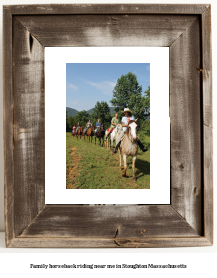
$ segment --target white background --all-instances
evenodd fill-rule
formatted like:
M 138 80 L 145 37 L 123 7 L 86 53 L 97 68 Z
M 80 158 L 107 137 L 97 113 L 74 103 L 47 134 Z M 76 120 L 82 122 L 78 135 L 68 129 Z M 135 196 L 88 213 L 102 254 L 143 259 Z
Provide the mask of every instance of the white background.
M 71 47 L 46 47 L 45 50 L 45 154 L 45 203 L 48 204 L 170 204 L 170 129 L 169 106 L 169 47 Z M 150 152 L 150 189 L 66 189 L 66 135 L 65 130 L 66 112 L 66 63 L 150 63 L 150 86 L 151 90 L 150 105 L 151 116 L 150 119 L 151 139 L 150 143 L 151 147 Z M 55 122 L 55 136 L 53 136 L 54 128 L 51 122 Z M 121 177 L 121 171 L 118 176 L 113 178 L 117 179 Z M 59 112 L 53 116 L 54 110 Z
M 162 262 L 160 263 L 177 261 L 175 262 L 188 264 L 188 269 L 184 272 L 180 270 L 171 270 L 170 275 L 162 270 L 158 270 L 149 273 L 149 277 L 158 277 L 162 276 L 169 277 L 192 277 L 203 278 L 209 275 L 210 278 L 216 277 L 216 268 L 217 246 L 216 242 L 217 232 L 217 211 L 215 206 L 215 220 L 214 225 L 215 241 L 214 246 L 210 247 L 189 248 L 135 249 L 44 249 L 6 249 L 4 241 L 4 233 L 0 233 L 0 257 L 1 275 L 9 277 L 15 277 L 18 272 L 22 273 L 22 277 L 48 277 L 48 273 L 46 273 L 44 269 L 30 272 L 29 263 L 45 263 L 49 260 L 49 263 L 57 262 L 62 263 L 63 259 L 65 264 L 71 262 L 76 258 L 82 258 L 83 264 L 87 255 L 93 262 L 98 263 L 101 257 L 108 261 L 114 259 L 117 263 L 121 262 L 123 256 L 134 259 L 140 263 L 150 259 L 153 263 Z M 214 143 L 216 139 L 217 105 L 216 91 L 217 81 L 216 77 L 217 55 L 217 40 L 216 36 L 217 32 L 217 1 L 215 0 L 173 1 L 167 0 L 152 0 L 144 1 L 136 0 L 137 3 L 159 3 L 163 4 L 167 3 L 171 4 L 173 3 L 177 4 L 181 3 L 192 4 L 212 4 L 212 45 L 213 50 L 212 54 L 213 58 L 213 105 Z M 4 183 L 3 150 L 3 113 L 0 113 L 0 204 L 0 230 L 4 232 Z M 50 3 L 51 1 L 40 0 L 36 1 L 24 0 L 0 0 L 1 5 L 22 4 L 41 4 Z M 64 0 L 64 3 L 103 3 L 102 1 L 90 0 L 78 0 L 74 1 L 70 0 Z M 216 195 L 216 186 L 217 184 L 215 171 L 216 149 L 214 144 L 214 199 L 217 200 Z M 131 275 L 136 275 L 140 277 L 145 277 L 146 272 L 136 272 L 132 270 L 127 272 Z M 3 90 L 1 85 L 0 90 L 0 111 L 3 111 Z M 132 3 L 133 1 L 122 0 L 114 1 L 106 0 L 106 3 Z M 90 271 L 85 273 L 92 277 L 97 277 L 96 272 L 92 273 Z M 2 84 L 2 62 L 0 65 L 0 84 Z M 2 41 L 0 44 L 0 59 L 2 59 Z M 58 271 L 54 271 L 52 277 L 60 276 Z M 103 275 L 111 277 L 110 272 L 103 272 Z M 120 276 L 118 272 L 113 273 L 114 277 Z M 57 0 L 52 0 L 52 3 L 61 3 Z M 0 22 L 2 22 L 2 14 L 0 14 Z M 72 273 L 65 277 L 73 277 Z M 2 35 L 2 28 L 0 28 L 0 32 Z M 54 253 L 53 255 L 46 253 Z M 44 259 L 46 256 L 46 262 Z

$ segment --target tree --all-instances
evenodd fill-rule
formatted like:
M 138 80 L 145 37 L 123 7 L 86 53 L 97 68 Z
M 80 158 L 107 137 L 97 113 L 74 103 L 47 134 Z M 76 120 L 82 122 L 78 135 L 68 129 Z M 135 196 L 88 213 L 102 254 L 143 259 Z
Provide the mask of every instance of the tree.
M 144 92 L 144 96 L 138 96 L 135 100 L 134 114 L 135 118 L 138 118 L 143 121 L 146 119 L 149 119 L 150 115 L 150 85 L 147 90 Z
M 83 129 L 86 125 L 86 124 L 88 121 L 90 117 L 91 116 L 87 113 L 88 112 L 84 110 L 79 112 L 78 112 L 76 116 L 74 116 L 75 120 L 75 122 L 76 126 L 78 122 L 83 126 Z
M 130 72 L 125 75 L 122 75 L 117 81 L 117 83 L 113 91 L 113 97 L 111 101 L 110 101 L 115 108 L 114 109 L 119 115 L 120 119 L 122 115 L 121 111 L 125 110 L 124 109 L 124 108 L 128 108 L 133 111 L 133 113 L 134 117 L 143 120 L 149 116 L 150 114 L 150 86 L 143 97 L 142 92 L 142 86 L 139 85 L 136 75 L 131 72 Z
M 69 129 L 69 125 L 68 116 L 68 111 L 66 109 L 66 131 L 70 130 Z
M 134 110 L 135 104 L 135 100 L 142 95 L 142 86 L 139 86 L 136 75 L 130 72 L 128 74 L 124 75 L 123 75 L 118 79 L 115 87 L 113 91 L 113 97 L 111 101 L 110 101 L 115 108 L 115 111 L 119 113 L 121 116 L 121 111 L 122 111 L 127 107 L 132 110 Z
M 96 124 L 95 123 L 99 118 L 101 121 L 101 123 L 103 123 L 106 129 L 110 124 L 111 122 L 111 118 L 110 109 L 107 103 L 107 102 L 104 101 L 100 102 L 98 100 L 94 108 L 93 109 L 92 118 L 94 122 L 92 123 Z
M 70 116 L 69 118 L 68 116 L 68 125 L 70 130 L 72 130 L 73 126 L 77 124 L 74 116 Z

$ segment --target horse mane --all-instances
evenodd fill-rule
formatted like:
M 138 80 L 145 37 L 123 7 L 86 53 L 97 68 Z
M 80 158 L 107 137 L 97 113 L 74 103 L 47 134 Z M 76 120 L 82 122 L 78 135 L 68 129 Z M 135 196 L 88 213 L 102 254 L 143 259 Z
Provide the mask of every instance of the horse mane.
M 128 123 L 126 134 L 129 135 L 129 125 L 134 122 L 136 123 L 135 120 L 130 120 Z

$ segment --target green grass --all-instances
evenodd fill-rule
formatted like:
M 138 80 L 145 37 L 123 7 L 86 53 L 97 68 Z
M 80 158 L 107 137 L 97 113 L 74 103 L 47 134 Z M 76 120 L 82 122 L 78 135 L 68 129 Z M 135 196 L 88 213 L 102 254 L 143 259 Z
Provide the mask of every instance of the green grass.
M 95 144 L 95 141 L 93 137 L 93 143 L 84 142 L 84 139 L 78 140 L 72 137 L 70 133 L 66 133 L 66 173 L 69 174 L 69 169 L 75 167 L 74 162 L 70 151 L 72 147 L 76 147 L 79 160 L 77 163 L 76 174 L 75 178 L 67 177 L 67 188 L 94 189 L 129 189 L 131 188 L 150 189 L 150 150 L 144 153 L 139 150 L 137 156 L 135 173 L 137 181 L 133 183 L 132 177 L 133 173 L 132 168 L 132 158 L 129 156 L 127 160 L 128 164 L 127 177 L 122 177 L 119 164 L 118 155 L 112 155 L 110 151 L 105 148 Z M 146 138 L 146 142 L 150 144 L 149 138 Z
M 67 140 L 66 149 L 66 174 L 67 176 L 69 172 L 69 168 L 72 167 L 73 159 L 72 161 L 71 154 L 71 149 L 72 145 L 70 141 L 71 140 Z

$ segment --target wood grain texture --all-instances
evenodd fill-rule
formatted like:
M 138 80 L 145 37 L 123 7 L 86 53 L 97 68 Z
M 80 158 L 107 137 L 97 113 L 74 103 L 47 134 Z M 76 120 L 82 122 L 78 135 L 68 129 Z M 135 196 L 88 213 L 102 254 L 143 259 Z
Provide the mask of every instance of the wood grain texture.
M 204 227 L 204 234 L 208 240 L 212 243 L 213 243 L 213 131 L 210 127 L 204 126 L 204 170 L 205 168 L 204 175 Z
M 17 19 L 13 19 L 13 58 L 14 70 L 13 89 L 14 111 L 14 147 L 13 154 L 15 163 L 14 166 L 14 208 L 16 212 L 15 217 L 15 236 L 21 234 L 22 232 L 42 209 L 44 205 L 45 168 L 45 134 L 44 119 L 45 115 L 44 110 L 44 48 L 22 25 Z
M 25 5 L 4 7 L 4 108 L 5 172 L 6 243 L 8 247 L 81 247 L 153 247 L 204 246 L 211 245 L 213 241 L 212 158 L 212 109 L 211 74 L 210 5 L 92 5 L 54 5 Z M 64 206 L 59 205 L 45 206 L 44 201 L 44 132 L 44 46 L 170 46 L 170 101 L 171 135 L 171 206 L 129 206 Z
M 14 213 L 13 190 L 14 192 L 13 183 L 13 170 L 14 172 L 13 163 L 14 163 L 13 156 L 13 93 L 12 82 L 13 78 L 12 71 L 13 73 L 12 62 L 12 16 L 8 11 L 4 9 L 3 14 L 4 18 L 3 27 L 3 73 L 4 109 L 4 174 L 5 210 L 5 219 L 6 241 L 6 246 L 14 236 Z
M 202 15 L 202 47 L 203 51 L 202 52 L 202 64 L 203 84 L 203 109 L 204 119 L 203 117 L 204 124 L 212 128 L 213 127 L 212 110 L 212 53 L 211 44 L 212 46 L 211 39 L 211 7 L 209 6 Z
M 171 205 L 200 235 L 202 230 L 202 217 L 201 172 L 201 138 L 202 134 L 201 125 L 201 115 L 200 72 L 199 70 L 201 61 L 200 57 L 200 38 L 199 17 L 192 24 L 170 47 L 170 106 L 171 128 L 171 188 L 172 192 Z
M 25 229 L 21 236 L 24 237 L 29 237 L 33 236 L 42 237 L 79 237 L 110 238 L 114 237 L 123 238 L 140 238 L 158 236 L 167 237 L 171 236 L 178 237 L 185 235 L 190 237 L 199 235 L 195 231 L 170 205 L 160 206 L 153 205 L 149 206 L 75 206 L 47 205 L 43 210 L 27 229 Z
M 205 8 L 206 9 L 202 15 L 202 65 L 203 87 L 202 95 L 203 99 L 203 129 L 204 133 L 203 138 L 203 148 L 204 170 L 204 220 L 205 236 L 213 243 L 213 130 L 212 132 L 213 124 L 213 117 L 212 113 L 213 109 L 212 98 L 212 64 L 211 31 L 211 6 Z
M 13 248 L 157 248 L 180 247 L 188 247 L 211 246 L 210 242 L 204 237 L 194 237 L 190 238 L 186 237 L 174 238 L 173 237 L 167 238 L 147 238 L 143 239 L 133 238 L 120 239 L 116 238 L 102 239 L 91 237 L 93 238 L 45 238 L 37 238 L 33 237 L 29 238 L 20 237 L 12 240 L 8 247 Z
M 22 14 L 20 15 L 37 14 L 35 15 L 44 14 L 105 14 L 122 14 L 126 13 L 131 14 L 141 14 L 139 13 L 148 14 L 202 14 L 206 7 L 211 5 L 204 4 L 200 5 L 179 4 L 134 4 L 44 4 L 42 5 L 15 5 L 5 6 L 13 15 Z
M 193 15 L 129 15 L 124 15 L 64 15 L 18 16 L 16 17 L 37 39 L 42 45 L 49 47 L 72 46 L 76 47 L 89 46 L 101 46 L 105 47 L 114 46 L 127 46 L 164 47 L 169 46 L 196 20 L 197 16 Z

